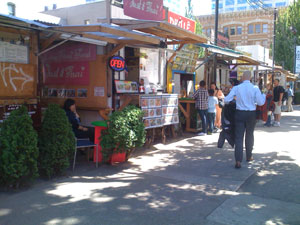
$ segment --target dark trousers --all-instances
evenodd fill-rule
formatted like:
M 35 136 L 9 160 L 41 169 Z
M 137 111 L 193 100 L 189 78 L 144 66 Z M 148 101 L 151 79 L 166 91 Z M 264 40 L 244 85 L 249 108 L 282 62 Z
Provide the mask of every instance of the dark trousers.
M 209 129 L 208 130 L 209 132 L 213 132 L 214 128 L 215 120 L 216 113 L 214 113 L 208 112 L 207 116 L 208 124 Z
M 90 138 L 88 139 L 92 142 L 94 142 L 95 134 L 95 128 L 93 127 L 86 127 L 89 129 L 86 131 L 80 130 L 78 129 L 74 131 L 75 135 L 75 137 L 81 139 L 86 138 Z
M 198 112 L 200 116 L 202 123 L 202 131 L 203 133 L 207 133 L 207 108 L 206 110 L 202 110 L 198 109 Z
M 252 151 L 254 143 L 254 131 L 256 123 L 256 112 L 254 111 L 243 111 L 237 110 L 235 114 L 235 160 L 241 162 L 242 162 L 243 156 L 243 146 L 244 134 L 246 133 L 245 137 L 246 155 L 247 159 L 250 159 L 252 156 Z

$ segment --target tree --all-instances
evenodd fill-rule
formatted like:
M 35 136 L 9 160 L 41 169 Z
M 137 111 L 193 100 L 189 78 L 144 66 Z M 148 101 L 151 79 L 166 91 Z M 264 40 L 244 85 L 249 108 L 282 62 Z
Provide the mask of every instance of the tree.
M 279 12 L 278 19 L 276 23 L 276 28 L 275 51 L 275 63 L 282 66 L 286 69 L 294 72 L 294 58 L 293 56 L 295 51 L 294 46 L 296 40 L 296 45 L 299 44 L 300 26 L 300 2 L 296 1 L 295 3 L 291 5 L 286 9 L 281 9 Z
M 0 175 L 1 183 L 6 186 L 15 187 L 17 188 L 22 185 L 27 184 L 31 181 L 38 176 L 37 161 L 39 153 L 37 145 L 37 134 L 32 125 L 32 121 L 25 106 L 23 106 L 18 109 L 13 111 L 10 115 L 7 120 L 5 120 L 1 128 L 0 139 Z
M 39 138 L 39 146 L 40 150 L 39 163 L 39 167 L 41 174 L 50 178 L 54 176 L 62 174 L 70 165 L 70 160 L 73 156 L 75 149 L 75 137 L 70 124 L 66 115 L 65 111 L 55 104 L 50 104 L 47 109 L 45 113 Z

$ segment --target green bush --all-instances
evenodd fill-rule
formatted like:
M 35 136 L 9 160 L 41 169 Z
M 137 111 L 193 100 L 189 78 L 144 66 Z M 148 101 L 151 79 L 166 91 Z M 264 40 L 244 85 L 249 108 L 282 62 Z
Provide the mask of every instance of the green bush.
M 116 111 L 113 113 L 111 115 L 108 122 L 108 129 L 103 131 L 102 134 L 101 144 L 103 148 L 102 153 L 104 161 L 107 161 L 112 154 L 120 152 L 127 152 L 127 159 L 134 148 L 143 146 L 145 142 L 146 136 L 145 128 L 144 124 L 142 120 L 143 116 L 143 111 L 135 106 L 130 105 L 125 108 L 121 111 Z
M 294 96 L 294 103 L 296 104 L 300 104 L 300 92 L 296 92 Z
M 6 186 L 18 188 L 20 186 L 28 184 L 35 178 L 38 177 L 37 159 L 39 154 L 37 146 L 38 139 L 37 134 L 32 125 L 32 121 L 25 106 L 23 106 L 18 109 L 13 111 L 9 117 L 4 122 L 1 128 L 0 139 L 0 165 L 1 183 Z
M 42 122 L 42 127 L 39 138 L 39 150 L 40 148 L 39 164 L 40 174 L 49 178 L 57 175 L 61 175 L 70 165 L 70 160 L 72 159 L 75 149 L 75 137 L 70 124 L 66 115 L 65 111 L 55 104 L 50 104 L 45 112 L 43 121 Z

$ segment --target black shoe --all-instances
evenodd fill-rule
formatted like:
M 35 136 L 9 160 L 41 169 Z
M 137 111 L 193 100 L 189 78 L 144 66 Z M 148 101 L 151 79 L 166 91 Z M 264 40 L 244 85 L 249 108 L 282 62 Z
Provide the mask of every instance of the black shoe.
M 238 160 L 235 165 L 236 170 L 237 169 L 241 168 L 241 164 Z

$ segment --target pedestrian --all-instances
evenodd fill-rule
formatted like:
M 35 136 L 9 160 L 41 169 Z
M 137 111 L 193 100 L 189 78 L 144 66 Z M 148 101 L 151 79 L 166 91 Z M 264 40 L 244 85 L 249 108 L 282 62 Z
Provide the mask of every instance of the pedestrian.
M 265 101 L 266 109 L 266 113 L 265 111 L 267 118 L 266 123 L 263 125 L 266 127 L 271 127 L 272 123 L 272 115 L 274 111 L 275 107 L 273 99 L 273 93 L 271 84 L 268 84 L 266 94 L 266 103 Z
M 293 107 L 292 105 L 294 94 L 292 88 L 291 89 L 290 84 L 288 84 L 287 87 L 288 96 L 287 105 L 288 109 L 287 110 L 288 112 L 292 112 L 293 111 Z
M 273 95 L 273 99 L 275 106 L 274 114 L 275 120 L 273 126 L 280 127 L 281 112 L 281 108 L 283 96 L 285 91 L 283 87 L 279 85 L 279 79 L 275 79 L 274 84 Z
M 242 83 L 238 85 L 233 87 L 231 91 L 225 98 L 225 103 L 230 103 L 235 97 L 236 99 L 235 126 L 235 159 L 236 161 L 235 168 L 241 168 L 241 164 L 243 157 L 243 144 L 244 136 L 245 134 L 246 156 L 246 161 L 253 161 L 252 152 L 254 141 L 254 132 L 256 120 L 256 105 L 263 105 L 265 102 L 265 95 L 261 93 L 258 87 L 250 83 L 251 77 L 251 71 L 244 71 L 242 79 Z
M 201 133 L 198 134 L 201 136 L 207 135 L 206 134 L 207 130 L 207 119 L 208 101 L 208 92 L 206 89 L 206 83 L 203 79 L 201 82 L 200 80 L 199 86 L 200 86 L 198 90 L 193 94 L 193 98 L 195 99 L 195 106 L 200 116 L 202 123 L 202 129 Z
M 208 133 L 210 136 L 215 129 L 215 124 L 216 112 L 216 108 L 218 105 L 218 100 L 216 96 L 215 95 L 215 91 L 212 89 L 211 88 L 208 92 L 209 95 L 208 100 L 208 124 L 209 130 L 208 128 Z
M 210 85 L 210 89 L 213 89 L 214 91 L 214 96 L 217 97 L 218 101 L 219 101 L 223 102 L 224 100 L 224 95 L 222 91 L 223 90 L 221 90 L 217 87 L 215 82 L 212 82 Z M 216 111 L 216 115 L 215 126 L 219 129 L 221 129 L 221 120 L 222 108 L 218 105 L 217 104 Z

